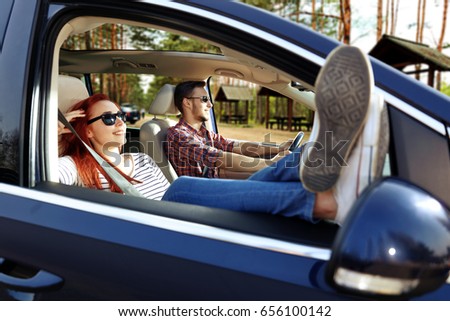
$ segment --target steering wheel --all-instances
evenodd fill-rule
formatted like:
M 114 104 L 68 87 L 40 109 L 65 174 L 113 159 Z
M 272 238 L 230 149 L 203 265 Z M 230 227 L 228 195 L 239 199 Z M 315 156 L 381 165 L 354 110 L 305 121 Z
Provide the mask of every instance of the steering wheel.
M 302 140 L 304 136 L 304 132 L 303 131 L 299 131 L 298 133 L 289 147 L 288 150 L 292 152 L 293 151 L 299 147 L 300 147 Z

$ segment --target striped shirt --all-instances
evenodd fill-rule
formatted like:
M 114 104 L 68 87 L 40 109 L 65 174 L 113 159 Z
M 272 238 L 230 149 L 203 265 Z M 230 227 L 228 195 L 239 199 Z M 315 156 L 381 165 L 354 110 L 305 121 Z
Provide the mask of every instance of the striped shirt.
M 179 176 L 183 175 L 200 177 L 219 178 L 219 173 L 217 161 L 220 155 L 221 151 L 231 152 L 234 146 L 235 141 L 227 139 L 216 133 L 210 131 L 203 125 L 198 131 L 191 127 L 182 117 L 176 125 L 168 129 L 167 134 L 167 144 L 165 144 L 166 151 L 169 160 Z
M 145 198 L 157 200 L 161 200 L 166 191 L 170 185 L 166 178 L 152 158 L 143 153 L 130 153 L 125 155 L 130 157 L 133 163 L 133 171 L 129 176 L 143 183 L 134 184 L 134 186 Z M 84 186 L 78 174 L 75 162 L 73 160 L 70 156 L 66 156 L 59 158 L 59 179 L 61 183 L 68 185 Z M 97 169 L 103 191 L 110 191 L 110 185 L 104 176 Z

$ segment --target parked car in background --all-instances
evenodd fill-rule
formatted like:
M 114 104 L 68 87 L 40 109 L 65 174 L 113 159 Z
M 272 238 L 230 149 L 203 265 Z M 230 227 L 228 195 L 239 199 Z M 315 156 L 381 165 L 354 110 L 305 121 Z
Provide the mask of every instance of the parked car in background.
M 270 89 L 314 110 L 314 83 L 327 56 L 340 43 L 305 27 L 236 1 L 23 0 L 1 0 L 0 5 L 0 76 L 0 109 L 0 298 L 35 300 L 356 300 L 379 299 L 450 300 L 450 217 L 450 98 L 371 57 L 377 93 L 384 96 L 389 115 L 390 145 L 383 178 L 372 183 L 352 206 L 350 214 L 342 227 L 326 222 L 314 224 L 297 219 L 146 199 L 59 183 L 58 162 L 57 116 L 63 101 L 73 98 L 75 87 L 71 85 L 64 93 L 58 85 L 61 76 L 71 76 L 82 88 L 80 99 L 93 92 L 92 79 L 99 74 L 137 74 L 209 81 L 218 77 L 227 77 Z M 91 50 L 71 50 L 62 45 L 69 39 L 112 24 L 121 24 L 175 34 L 173 38 L 194 39 L 220 48 L 216 53 L 167 50 L 118 50 L 108 46 Z M 132 149 L 150 153 L 159 142 L 147 140 L 148 126 L 129 128 L 124 152 Z M 166 121 L 167 105 L 149 111 L 153 122 L 161 124 Z M 220 124 L 214 120 L 217 104 L 211 111 L 210 129 L 220 132 Z M 251 196 L 243 191 L 242 200 Z
M 134 124 L 141 119 L 141 114 L 136 105 L 129 103 L 124 103 L 120 105 L 122 111 L 126 113 L 126 121 L 130 123 L 130 124 Z

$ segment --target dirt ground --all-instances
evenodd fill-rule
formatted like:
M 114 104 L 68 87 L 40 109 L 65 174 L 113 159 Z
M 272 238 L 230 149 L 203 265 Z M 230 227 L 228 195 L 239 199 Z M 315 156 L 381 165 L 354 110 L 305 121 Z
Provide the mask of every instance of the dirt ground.
M 270 142 L 279 144 L 288 140 L 289 139 L 293 139 L 298 132 L 291 132 L 284 130 L 266 129 L 264 125 L 239 125 L 223 123 L 218 123 L 219 133 L 227 138 L 233 139 L 250 141 L 259 142 Z M 133 127 L 140 127 L 142 123 L 146 122 L 152 118 L 152 117 L 148 115 L 143 119 L 142 119 L 134 125 L 127 125 Z M 308 140 L 309 132 L 305 132 L 304 141 Z
M 264 125 L 254 125 L 246 127 L 242 125 L 238 125 L 222 123 L 218 124 L 220 134 L 227 138 L 230 138 L 242 140 L 260 142 L 270 142 L 279 144 L 295 137 L 298 132 L 290 132 L 286 130 L 266 129 Z M 309 132 L 305 132 L 304 140 L 307 140 L 309 136 Z

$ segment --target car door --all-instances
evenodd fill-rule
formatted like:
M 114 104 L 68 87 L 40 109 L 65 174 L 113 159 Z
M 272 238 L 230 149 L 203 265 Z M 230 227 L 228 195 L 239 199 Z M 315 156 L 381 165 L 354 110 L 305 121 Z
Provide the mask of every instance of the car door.
M 165 204 L 138 199 L 134 201 L 134 210 L 120 205 L 129 197 L 48 183 L 38 186 L 33 190 L 1 184 L 2 212 L 0 221 L 1 267 L 0 281 L 3 297 L 19 299 L 82 300 L 98 299 L 107 300 L 154 300 L 257 299 L 332 299 L 336 297 L 321 290 L 327 288 L 320 276 L 320 271 L 324 266 L 324 261 L 268 249 L 272 242 L 287 251 L 308 251 L 307 247 L 268 239 L 179 219 L 161 216 L 158 212 L 166 212 L 168 207 L 175 213 L 186 211 L 186 206 L 179 204 Z M 187 210 L 194 211 L 196 216 L 228 215 L 223 210 L 216 213 L 206 208 L 191 207 Z M 326 258 L 327 252 L 316 248 L 314 256 Z M 312 281 L 322 285 L 315 290 L 308 289 Z

